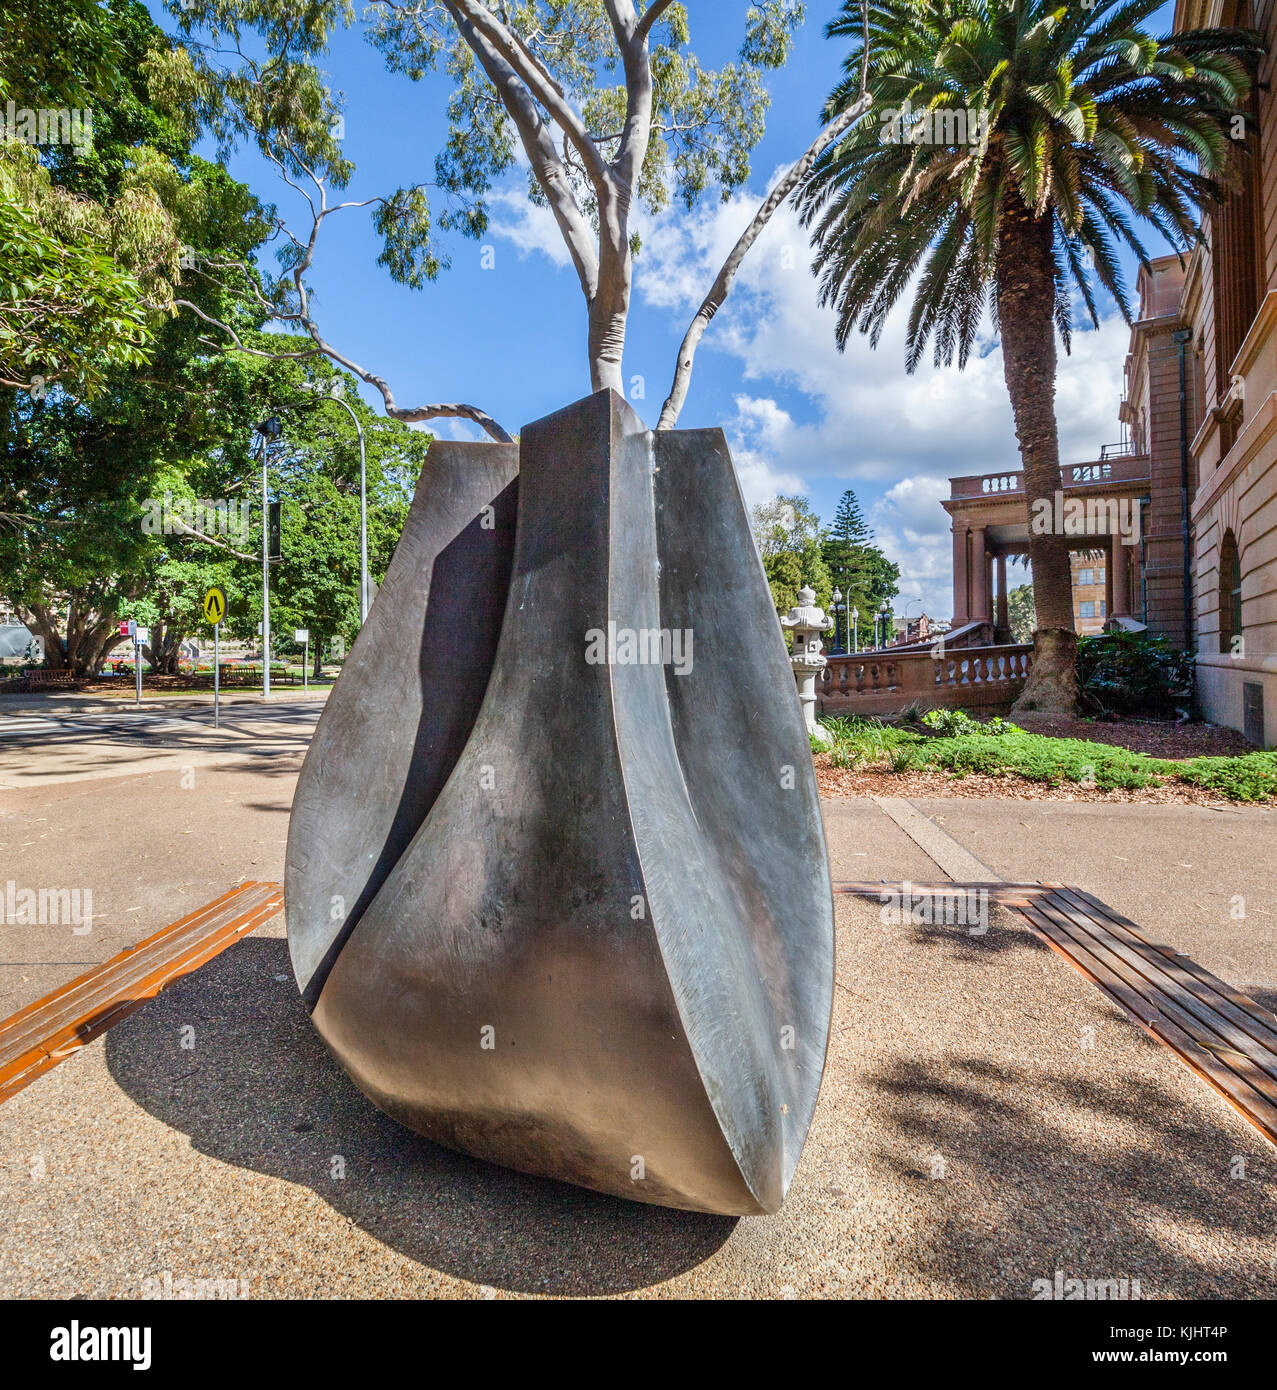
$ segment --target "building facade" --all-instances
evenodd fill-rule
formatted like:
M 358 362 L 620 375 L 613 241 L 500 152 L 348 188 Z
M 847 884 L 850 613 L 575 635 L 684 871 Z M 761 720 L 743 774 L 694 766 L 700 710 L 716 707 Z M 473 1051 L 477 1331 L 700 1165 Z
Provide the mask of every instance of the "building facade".
M 1154 460 L 1178 460 L 1182 483 L 1179 526 L 1169 492 L 1147 539 L 1147 582 L 1156 602 L 1169 612 L 1177 597 L 1186 612 L 1179 631 L 1197 654 L 1199 701 L 1205 718 L 1239 729 L 1262 747 L 1277 745 L 1277 94 L 1271 88 L 1277 72 L 1277 0 L 1180 0 L 1175 13 L 1176 29 L 1235 25 L 1260 30 L 1268 45 L 1251 108 L 1258 128 L 1245 135 L 1247 147 L 1237 186 L 1224 205 L 1206 209 L 1203 242 L 1183 261 L 1162 257 L 1139 275 L 1140 317 L 1132 332 L 1123 415 L 1135 445 Z
M 1257 746 L 1277 746 L 1277 89 L 1277 0 L 1178 0 L 1175 29 L 1239 26 L 1260 31 L 1268 46 L 1253 96 L 1254 129 L 1238 129 L 1247 147 L 1230 197 L 1204 210 L 1203 240 L 1189 255 L 1157 257 L 1138 274 L 1139 309 L 1126 359 L 1121 444 L 1106 447 L 1099 460 L 1063 467 L 1064 498 L 1097 507 L 1097 526 L 1088 521 L 1073 543 L 1074 621 L 1081 634 L 1111 626 L 1144 627 L 1197 654 L 1199 703 L 1205 719 L 1241 730 Z M 986 623 L 994 640 L 1006 641 L 1006 557 L 1027 552 L 1028 516 L 1019 472 L 953 478 L 946 506 L 953 520 L 955 629 L 965 623 Z M 1120 536 L 1105 534 L 1101 506 L 1120 504 L 1137 524 Z

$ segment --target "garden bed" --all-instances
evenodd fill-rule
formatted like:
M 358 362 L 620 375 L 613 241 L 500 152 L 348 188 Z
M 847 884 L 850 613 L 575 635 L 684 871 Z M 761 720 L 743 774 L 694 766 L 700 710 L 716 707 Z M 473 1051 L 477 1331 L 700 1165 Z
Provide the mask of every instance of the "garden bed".
M 1271 806 L 1277 799 L 1277 752 L 1257 752 L 1231 731 L 1208 725 L 1176 725 L 1147 721 L 1094 724 L 1083 720 L 1035 721 L 1030 729 L 994 720 L 986 724 L 947 710 L 930 716 L 933 724 L 894 725 L 872 720 L 828 720 L 833 746 L 816 752 L 815 763 L 822 796 L 945 796 L 1220 805 L 1245 803 Z

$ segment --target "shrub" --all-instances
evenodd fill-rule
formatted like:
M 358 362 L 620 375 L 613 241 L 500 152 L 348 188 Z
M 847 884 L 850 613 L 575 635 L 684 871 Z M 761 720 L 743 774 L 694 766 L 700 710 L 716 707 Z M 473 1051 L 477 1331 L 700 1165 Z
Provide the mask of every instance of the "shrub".
M 1220 792 L 1231 800 L 1249 802 L 1267 801 L 1277 796 L 1277 750 L 1234 757 L 1201 757 L 1193 760 L 1177 771 L 1177 778 L 1184 782 Z
M 1164 718 L 1186 713 L 1192 708 L 1195 664 L 1193 654 L 1175 649 L 1166 638 L 1122 631 L 1116 631 L 1078 639 L 1078 677 L 1082 704 L 1105 714 L 1140 715 Z

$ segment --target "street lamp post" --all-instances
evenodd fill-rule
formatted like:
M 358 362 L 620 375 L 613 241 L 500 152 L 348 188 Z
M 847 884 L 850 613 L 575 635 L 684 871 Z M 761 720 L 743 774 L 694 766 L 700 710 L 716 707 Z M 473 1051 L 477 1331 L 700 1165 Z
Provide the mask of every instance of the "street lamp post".
M 837 587 L 833 590 L 832 599 L 834 618 L 834 645 L 833 654 L 845 654 L 845 649 L 840 632 L 840 615 L 845 614 L 846 606 L 842 603 L 843 595 Z
M 888 600 L 884 599 L 882 602 L 880 611 L 882 620 L 880 646 L 885 648 L 887 637 L 888 622 L 890 617 L 890 608 Z
M 263 597 L 262 618 L 263 700 L 270 698 L 270 625 L 269 602 L 269 511 L 267 465 L 267 450 L 268 440 L 278 438 L 280 431 L 279 419 L 271 417 L 255 427 L 261 442 L 263 535 L 262 540 L 262 575 Z
M 853 627 L 853 654 L 858 654 L 858 625 L 859 611 L 854 606 L 851 610 L 851 616 Z

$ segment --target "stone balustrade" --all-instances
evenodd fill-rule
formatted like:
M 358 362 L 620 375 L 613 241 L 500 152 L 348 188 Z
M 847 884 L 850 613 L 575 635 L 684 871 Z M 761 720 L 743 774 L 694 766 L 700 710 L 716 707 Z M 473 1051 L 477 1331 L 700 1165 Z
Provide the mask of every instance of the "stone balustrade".
M 817 683 L 817 695 L 821 715 L 857 714 L 876 715 L 895 713 L 915 703 L 925 708 L 958 708 L 989 713 L 1005 713 L 1021 691 L 1031 668 L 1032 645 L 991 646 L 951 651 L 940 657 L 929 651 L 902 652 L 875 651 L 852 656 L 829 656 Z

